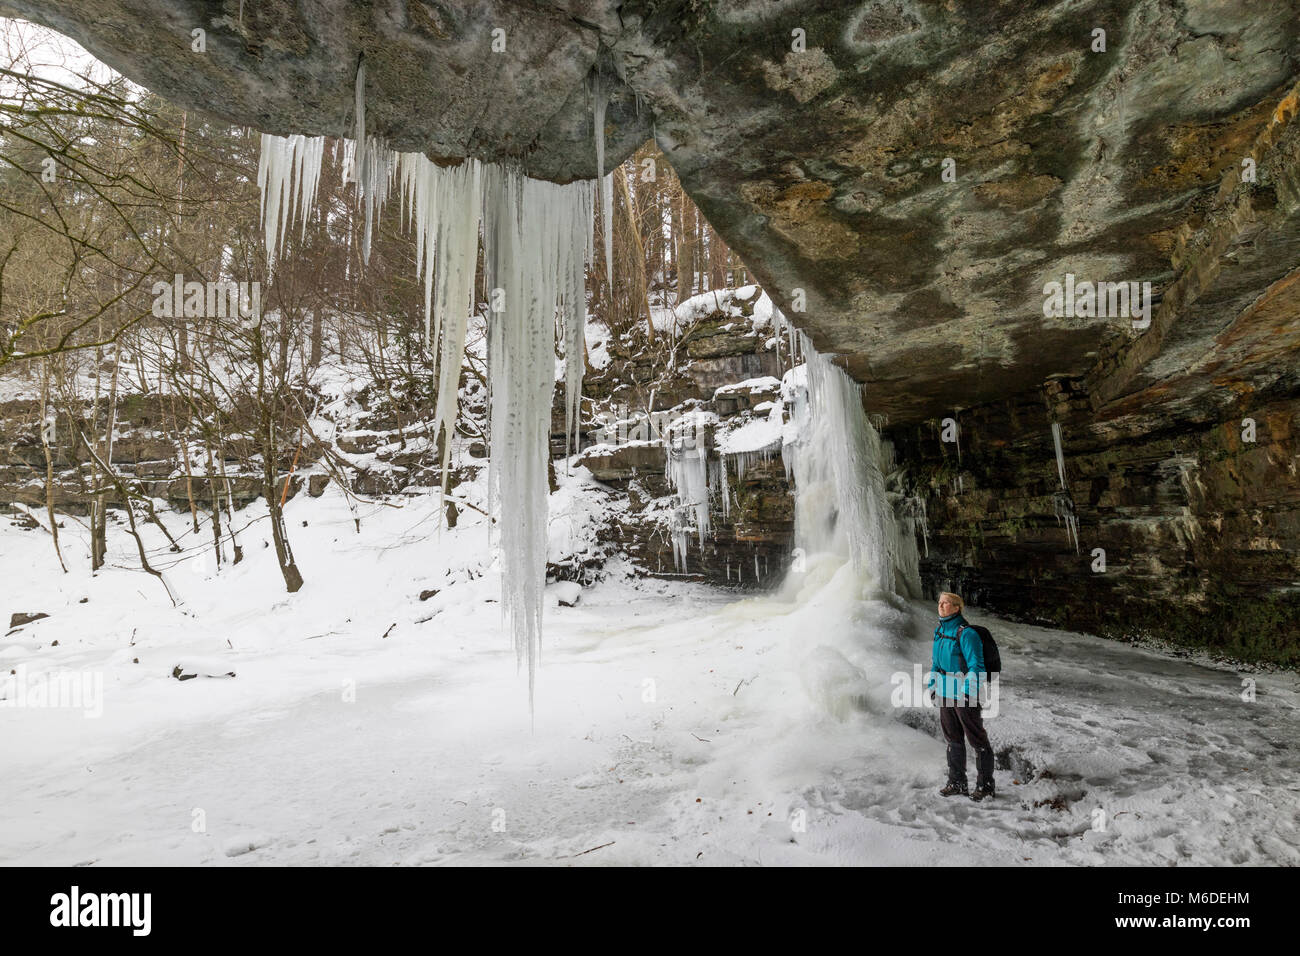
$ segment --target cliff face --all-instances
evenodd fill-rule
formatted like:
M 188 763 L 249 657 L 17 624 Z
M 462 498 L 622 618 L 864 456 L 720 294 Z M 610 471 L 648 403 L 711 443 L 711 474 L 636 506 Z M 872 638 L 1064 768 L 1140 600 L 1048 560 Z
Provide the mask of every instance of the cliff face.
M 642 572 L 702 580 L 724 586 L 751 588 L 776 584 L 790 564 L 793 535 L 793 496 L 780 455 L 780 432 L 771 415 L 780 416 L 780 379 L 789 365 L 789 354 L 771 317 L 768 302 L 753 286 L 741 290 L 703 294 L 690 301 L 702 305 L 671 357 L 665 346 L 648 344 L 639 333 L 608 343 L 611 359 L 606 367 L 588 376 L 584 384 L 583 451 L 576 461 L 625 500 L 627 506 L 612 510 L 600 537 L 609 550 L 625 554 Z M 693 509 L 684 507 L 668 473 L 665 441 L 672 441 L 674 423 L 701 421 L 698 440 L 716 482 L 708 494 L 708 527 L 703 537 Z M 564 400 L 558 393 L 553 411 L 552 454 L 563 455 Z M 675 527 L 679 548 L 685 547 L 685 560 L 673 552 Z M 733 441 L 742 428 L 757 440 Z
M 560 181 L 594 174 L 590 90 L 597 75 L 611 97 L 604 135 L 611 164 L 652 134 L 711 223 L 821 351 L 839 353 L 873 413 L 887 415 L 900 455 L 931 504 L 931 580 L 962 581 L 1004 610 L 1110 633 L 1171 621 L 1173 636 L 1285 657 L 1300 639 L 1291 599 L 1300 585 L 1295 408 L 1300 331 L 1300 130 L 1296 123 L 1300 5 L 1294 0 L 1080 0 L 1073 2 L 742 0 L 605 3 L 399 0 L 372 3 L 211 0 L 0 0 L 0 10 L 64 30 L 123 73 L 184 104 L 271 132 L 350 133 L 356 64 L 365 56 L 368 127 L 401 149 L 518 162 L 532 175 Z M 1056 468 L 1045 448 L 1053 420 L 1063 428 L 1068 485 L 1085 546 L 1107 548 L 1107 572 L 1053 550 L 1057 504 L 1043 484 Z M 1150 283 L 1149 316 L 1086 308 L 1044 311 L 1046 285 L 1076 281 Z M 963 492 L 953 500 L 935 490 L 950 478 L 929 435 L 949 416 L 962 423 Z M 1258 422 L 1256 442 L 1234 445 L 1245 417 Z M 206 53 L 192 52 L 192 30 L 206 30 Z M 967 545 L 976 524 L 989 544 Z
M 953 590 L 987 610 L 1016 619 L 1121 638 L 1154 637 L 1205 648 L 1235 658 L 1300 664 L 1300 610 L 1294 601 L 1300 573 L 1300 485 L 1295 472 L 1300 459 L 1297 398 L 1260 396 L 1248 413 L 1232 421 L 1203 420 L 1150 431 L 1120 431 L 1079 421 L 1062 429 L 1066 486 L 1062 490 L 1046 400 L 1029 398 L 989 404 L 960 415 L 960 454 L 936 426 L 913 426 L 890 431 L 913 493 L 925 502 L 930 531 L 928 556 L 921 557 L 922 580 L 929 591 Z M 1066 520 L 1071 513 L 1078 519 L 1077 546 Z

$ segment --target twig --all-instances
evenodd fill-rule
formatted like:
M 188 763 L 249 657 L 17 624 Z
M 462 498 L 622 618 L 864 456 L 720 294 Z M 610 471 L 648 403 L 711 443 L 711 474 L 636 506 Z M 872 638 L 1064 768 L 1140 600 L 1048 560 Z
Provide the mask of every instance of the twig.
M 301 437 L 291 465 L 291 468 L 285 482 L 284 488 L 282 492 L 280 504 L 282 509 L 287 498 L 287 494 L 296 468 L 303 445 L 303 441 Z
M 597 846 L 573 855 L 568 858 L 574 858 L 578 856 L 585 855 L 594 851 L 614 844 L 617 841 L 611 841 L 608 843 Z

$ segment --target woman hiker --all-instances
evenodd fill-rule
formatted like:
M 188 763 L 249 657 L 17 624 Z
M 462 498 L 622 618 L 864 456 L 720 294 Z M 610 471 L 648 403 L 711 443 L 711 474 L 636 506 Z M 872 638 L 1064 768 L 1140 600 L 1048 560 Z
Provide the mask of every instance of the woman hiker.
M 967 795 L 977 801 L 994 796 L 993 754 L 983 722 L 978 697 L 978 690 L 985 671 L 981 637 L 962 615 L 964 601 L 959 595 L 944 591 L 938 598 L 939 625 L 935 629 L 929 685 L 940 711 L 940 722 L 947 745 L 948 783 L 939 791 L 942 796 Z M 977 780 L 974 794 L 968 793 L 966 769 L 966 750 L 963 736 L 968 739 L 976 754 Z

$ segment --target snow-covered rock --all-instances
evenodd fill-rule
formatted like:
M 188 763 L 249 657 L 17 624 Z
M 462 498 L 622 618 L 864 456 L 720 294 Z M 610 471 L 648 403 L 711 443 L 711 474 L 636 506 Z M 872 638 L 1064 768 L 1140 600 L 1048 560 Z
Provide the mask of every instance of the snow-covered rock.
M 547 588 L 548 601 L 563 607 L 576 607 L 581 599 L 582 589 L 581 585 L 573 581 L 560 581 Z
M 171 676 L 181 681 L 189 680 L 197 677 L 220 678 L 232 678 L 237 675 L 228 663 L 218 658 L 204 657 L 186 657 L 176 662 L 171 671 Z

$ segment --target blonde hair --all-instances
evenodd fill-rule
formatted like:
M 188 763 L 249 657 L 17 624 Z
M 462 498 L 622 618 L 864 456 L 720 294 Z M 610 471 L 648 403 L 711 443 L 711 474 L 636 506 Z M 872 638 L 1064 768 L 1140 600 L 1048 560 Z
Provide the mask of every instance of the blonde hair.
M 956 607 L 959 612 L 964 610 L 964 601 L 960 595 L 950 592 L 942 592 L 938 595 L 938 599 L 949 598 Z

